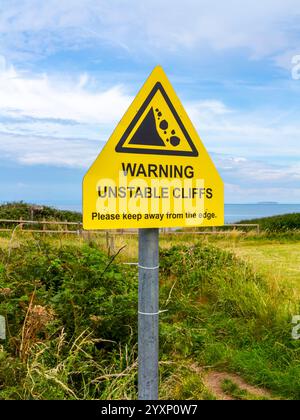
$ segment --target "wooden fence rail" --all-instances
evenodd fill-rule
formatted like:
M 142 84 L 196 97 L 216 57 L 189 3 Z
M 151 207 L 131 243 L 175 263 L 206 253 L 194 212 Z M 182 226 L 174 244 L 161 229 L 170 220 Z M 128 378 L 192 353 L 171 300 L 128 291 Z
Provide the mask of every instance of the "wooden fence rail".
M 81 222 L 56 221 L 36 220 L 25 220 L 21 219 L 0 219 L 0 224 L 16 224 L 16 226 L 9 228 L 0 228 L 0 232 L 9 232 L 17 227 L 24 232 L 51 234 L 59 233 L 68 234 L 75 234 L 80 235 L 84 233 Z M 260 230 L 259 224 L 244 224 L 234 223 L 232 224 L 226 224 L 220 227 L 212 227 L 212 230 L 198 231 L 182 230 L 184 231 L 175 231 L 171 229 L 161 229 L 161 234 L 172 234 L 176 235 L 191 234 L 195 235 L 212 234 L 229 234 L 236 230 L 235 228 L 244 227 L 254 228 L 258 234 Z M 126 230 L 111 230 L 107 231 L 103 230 L 95 230 L 87 231 L 87 233 L 104 233 L 108 232 L 114 235 L 134 235 L 138 233 L 138 229 Z M 42 229 L 24 229 L 24 225 L 38 225 L 42 226 Z M 53 230 L 45 228 L 52 225 L 53 226 L 63 227 L 61 229 Z M 222 230 L 222 228 L 226 228 L 230 227 L 234 228 L 230 230 Z M 68 226 L 75 226 L 77 229 L 69 229 Z
M 31 224 L 43 224 L 48 225 L 46 224 L 53 225 L 81 225 L 82 227 L 82 223 L 80 222 L 72 222 L 62 221 L 58 221 L 34 220 L 36 221 L 29 220 L 25 220 L 21 218 L 21 219 L 16 220 L 8 219 L 0 219 L 0 224 L 3 223 L 12 223 Z

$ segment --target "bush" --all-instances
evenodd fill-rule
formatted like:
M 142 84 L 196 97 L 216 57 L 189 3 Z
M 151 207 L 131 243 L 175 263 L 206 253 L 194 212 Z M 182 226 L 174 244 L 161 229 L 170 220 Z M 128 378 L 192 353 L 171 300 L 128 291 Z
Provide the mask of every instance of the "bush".
M 8 328 L 8 339 L 0 353 L 3 360 L 0 370 L 0 398 L 45 398 L 49 399 L 101 397 L 104 392 L 120 395 L 114 390 L 107 391 L 106 386 L 112 385 L 105 380 L 106 375 L 118 374 L 135 362 L 136 349 L 133 345 L 128 352 L 128 344 L 136 341 L 137 297 L 137 280 L 134 269 L 124 270 L 123 266 L 114 264 L 105 254 L 92 246 L 70 246 L 58 249 L 46 242 L 29 241 L 26 245 L 12 250 L 10 257 L 3 253 L 2 257 L 5 262 L 0 268 L 0 313 L 6 315 Z M 94 386 L 88 389 L 89 381 L 95 381 Z M 122 362 L 125 350 L 127 354 L 126 363 Z M 123 389 L 123 398 L 131 387 Z M 95 379 L 103 376 L 101 382 Z
M 300 213 L 290 213 L 292 214 L 287 214 L 256 219 L 239 221 L 244 224 L 250 223 L 259 224 L 261 230 L 269 232 L 286 232 L 291 231 L 300 230 Z
M 22 202 L 13 202 L 0 205 L 0 219 L 19 220 L 22 218 L 24 220 L 30 220 L 33 218 L 34 221 L 51 220 L 73 222 L 77 223 L 82 221 L 82 217 L 81 213 L 72 211 L 55 209 L 55 208 L 47 206 L 37 206 L 33 204 L 26 203 Z M 2 222 L 0 225 L 1 228 L 12 228 L 13 224 L 9 223 Z M 42 229 L 42 225 L 35 225 L 37 224 L 31 226 L 31 228 Z

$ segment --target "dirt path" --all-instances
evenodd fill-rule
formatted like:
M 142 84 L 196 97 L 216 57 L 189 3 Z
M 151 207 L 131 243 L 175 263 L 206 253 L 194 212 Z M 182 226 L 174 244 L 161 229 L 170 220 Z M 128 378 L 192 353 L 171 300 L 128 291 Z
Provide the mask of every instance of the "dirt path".
M 244 380 L 237 375 L 221 372 L 216 372 L 212 371 L 205 374 L 204 378 L 204 382 L 208 389 L 215 395 L 218 400 L 236 400 L 233 397 L 228 395 L 223 391 L 222 386 L 223 381 L 227 379 L 231 381 L 235 384 L 242 390 L 247 392 L 255 397 L 260 397 L 268 399 L 272 398 L 269 392 L 261 388 L 255 387 L 246 383 Z
M 238 400 L 233 396 L 229 395 L 222 389 L 222 385 L 225 380 L 228 380 L 238 387 L 238 389 L 247 393 L 249 397 L 252 396 L 255 398 L 260 398 L 273 399 L 272 395 L 266 389 L 250 385 L 238 375 L 230 373 L 213 371 L 211 370 L 208 371 L 194 363 L 189 366 L 193 371 L 198 373 L 203 378 L 203 382 L 208 390 L 219 400 Z

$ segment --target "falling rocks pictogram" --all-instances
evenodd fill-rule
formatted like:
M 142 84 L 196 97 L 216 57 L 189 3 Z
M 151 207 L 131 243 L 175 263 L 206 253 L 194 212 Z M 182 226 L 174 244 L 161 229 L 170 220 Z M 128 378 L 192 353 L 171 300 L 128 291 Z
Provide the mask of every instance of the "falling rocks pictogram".
M 165 146 L 164 142 L 159 135 L 156 128 L 155 118 L 153 108 L 151 108 L 143 121 L 130 141 L 129 144 L 147 145 L 156 146 Z

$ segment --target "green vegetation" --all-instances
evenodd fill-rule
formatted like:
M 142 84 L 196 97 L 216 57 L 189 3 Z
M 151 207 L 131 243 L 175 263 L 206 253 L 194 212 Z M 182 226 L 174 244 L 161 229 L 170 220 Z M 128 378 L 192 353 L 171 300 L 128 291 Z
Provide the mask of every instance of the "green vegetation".
M 269 389 L 271 398 L 300 399 L 300 342 L 291 339 L 291 317 L 300 313 L 299 263 L 300 215 L 294 214 L 248 221 L 260 224 L 261 234 L 252 231 L 210 235 L 198 235 L 191 233 L 160 236 L 160 309 L 165 311 L 160 318 L 160 399 L 216 399 L 206 382 L 206 371 L 236 373 L 249 384 Z M 4 232 L 0 239 L 0 314 L 6 317 L 8 340 L 0 342 L 0 399 L 104 399 L 137 398 L 137 268 L 121 263 L 137 260 L 137 236 L 92 235 L 76 237 L 58 234 L 53 237 L 17 231 L 12 235 Z M 36 207 L 20 202 L 0 206 L 0 218 L 46 220 L 81 221 L 81 213 L 61 211 L 46 207 Z M 268 399 L 268 396 L 253 393 L 231 379 L 224 379 L 220 387 L 222 392 L 234 399 Z M 122 252 L 113 258 L 124 245 Z
M 275 283 L 284 284 L 286 288 L 290 290 L 291 295 L 295 294 L 300 296 L 300 253 L 299 242 L 291 241 L 279 242 L 266 242 L 252 240 L 254 241 L 241 241 L 234 244 L 230 244 L 229 241 L 225 247 L 233 251 L 238 256 L 252 264 L 256 271 L 264 275 L 268 280 L 270 284 Z
M 83 399 L 136 398 L 137 374 L 137 267 L 123 265 L 122 253 L 114 260 L 108 257 L 92 237 L 87 245 L 83 240 L 35 238 L 26 241 L 22 235 L 12 245 L 5 242 L 0 251 L 0 314 L 7 318 L 8 338 L 0 347 L 0 399 Z M 265 275 L 253 270 L 250 263 L 221 248 L 208 243 L 206 238 L 196 245 L 167 245 L 163 238 L 160 260 L 161 271 L 160 310 L 168 309 L 160 316 L 160 398 L 193 399 L 215 399 L 204 380 L 205 368 L 238 373 L 250 383 L 268 388 L 276 398 L 300 399 L 300 343 L 291 339 L 291 316 L 300 312 L 299 302 L 282 283 L 271 283 Z M 227 389 L 238 399 L 250 399 L 249 395 L 239 395 Z M 131 252 L 136 239 L 122 238 L 130 243 Z
M 259 224 L 261 230 L 268 232 L 285 232 L 289 231 L 300 230 L 300 213 L 292 213 L 288 214 L 280 215 L 268 217 L 241 221 L 240 223 L 246 223 L 244 224 L 250 223 Z
M 251 393 L 246 390 L 239 387 L 235 382 L 230 379 L 225 379 L 222 383 L 222 388 L 223 392 L 231 397 L 236 400 L 266 400 L 267 398 L 262 396 L 258 396 Z
M 284 287 L 274 288 L 261 276 L 253 272 L 249 265 L 227 252 L 216 248 L 196 246 L 192 250 L 184 247 L 173 248 L 164 254 L 165 272 L 168 277 L 172 276 L 177 283 L 173 290 L 174 312 L 168 311 L 168 330 L 177 329 L 177 339 L 172 342 L 178 343 L 180 335 L 187 356 L 195 358 L 202 365 L 242 373 L 243 377 L 251 383 L 265 386 L 275 393 L 288 398 L 300 398 L 299 367 L 300 343 L 291 340 L 291 315 L 297 313 L 299 302 L 293 302 Z
M 21 218 L 24 220 L 42 220 L 52 220 L 74 222 L 81 222 L 82 217 L 81 213 L 65 210 L 59 210 L 51 207 L 45 206 L 39 206 L 22 202 L 13 202 L 0 205 L 0 219 L 5 219 L 18 220 Z

